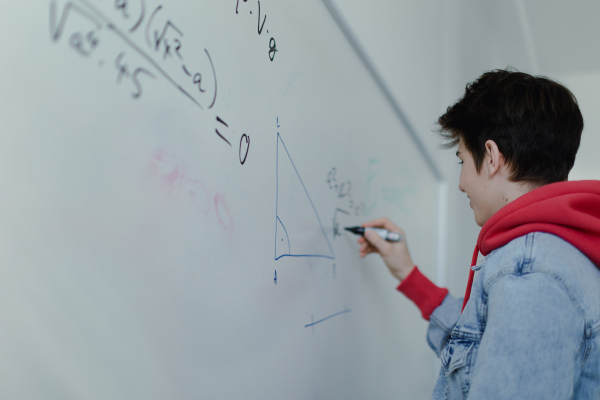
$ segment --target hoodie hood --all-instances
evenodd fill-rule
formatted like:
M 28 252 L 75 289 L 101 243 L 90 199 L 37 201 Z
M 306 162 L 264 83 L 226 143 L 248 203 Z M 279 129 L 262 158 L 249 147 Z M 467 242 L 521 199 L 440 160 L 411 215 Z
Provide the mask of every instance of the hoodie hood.
M 512 240 L 532 232 L 544 232 L 558 236 L 578 249 L 588 257 L 596 266 L 600 266 L 600 181 L 589 180 L 585 181 L 560 182 L 546 185 L 536 189 L 516 199 L 499 210 L 485 223 L 480 232 L 474 254 L 472 266 L 476 264 L 477 254 L 480 250 L 485 257 L 492 251 L 507 244 Z M 463 305 L 463 310 L 470 295 L 474 272 L 471 271 Z
M 486 256 L 492 251 L 507 244 L 512 240 L 532 232 L 544 232 L 558 236 L 580 250 L 596 265 L 600 267 L 600 181 L 590 180 L 585 181 L 561 182 L 545 185 L 522 196 L 508 204 L 497 212 L 485 223 L 480 232 L 477 243 L 482 254 Z

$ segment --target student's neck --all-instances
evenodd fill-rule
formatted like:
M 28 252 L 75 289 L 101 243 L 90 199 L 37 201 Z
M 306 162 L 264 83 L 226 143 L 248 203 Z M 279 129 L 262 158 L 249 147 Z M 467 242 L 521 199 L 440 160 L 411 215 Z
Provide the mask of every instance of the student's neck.
M 501 195 L 501 200 L 498 204 L 498 210 L 507 204 L 541 186 L 530 182 L 513 182 L 507 181 L 503 188 Z

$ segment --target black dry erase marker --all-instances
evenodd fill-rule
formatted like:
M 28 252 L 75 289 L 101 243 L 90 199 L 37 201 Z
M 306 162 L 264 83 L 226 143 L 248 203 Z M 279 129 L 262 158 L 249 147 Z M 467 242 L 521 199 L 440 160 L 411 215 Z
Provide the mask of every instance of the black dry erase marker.
M 402 235 L 398 233 L 389 231 L 385 229 L 377 228 L 364 228 L 358 226 L 354 227 L 347 227 L 343 229 L 351 232 L 355 234 L 364 236 L 365 229 L 371 230 L 376 233 L 385 240 L 392 242 L 398 242 L 402 240 Z

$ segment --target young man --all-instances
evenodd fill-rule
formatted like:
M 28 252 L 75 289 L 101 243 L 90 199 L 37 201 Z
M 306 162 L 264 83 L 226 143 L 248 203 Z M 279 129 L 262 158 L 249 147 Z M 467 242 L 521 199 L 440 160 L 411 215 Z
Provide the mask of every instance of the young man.
M 464 300 L 455 298 L 423 276 L 412 262 L 405 242 L 391 243 L 368 231 L 359 240 L 361 258 L 372 252 L 379 253 L 393 275 L 401 281 L 398 289 L 415 302 L 428 322 L 427 342 L 443 363 L 433 394 L 433 399 L 600 399 L 600 213 L 600 181 L 566 181 L 580 143 L 583 121 L 575 98 L 568 89 L 549 79 L 506 70 L 487 72 L 466 87 L 465 95 L 439 118 L 442 136 L 449 140 L 449 147 L 459 144 L 457 154 L 462 165 L 459 189 L 467 194 L 477 223 L 482 228 L 476 245 Z M 363 224 L 405 234 L 387 219 L 383 218 Z M 475 266 L 479 250 L 487 258 Z

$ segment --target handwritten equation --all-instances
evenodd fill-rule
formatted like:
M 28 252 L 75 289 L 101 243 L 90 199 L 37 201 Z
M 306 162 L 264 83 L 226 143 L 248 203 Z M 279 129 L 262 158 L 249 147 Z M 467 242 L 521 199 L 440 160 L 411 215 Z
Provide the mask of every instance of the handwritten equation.
M 116 83 L 120 85 L 129 82 L 131 86 L 131 98 L 138 99 L 144 94 L 144 86 L 149 81 L 162 77 L 176 90 L 201 110 L 211 110 L 216 102 L 218 92 L 217 73 L 208 48 L 198 49 L 197 43 L 187 47 L 184 41 L 185 33 L 175 22 L 167 17 L 163 5 L 159 5 L 149 8 L 146 0 L 113 0 L 110 13 L 104 13 L 90 0 L 76 0 L 66 2 L 60 10 L 56 1 L 50 1 L 50 37 L 53 42 L 60 42 L 63 37 L 67 37 L 68 45 L 83 57 L 92 59 L 103 40 L 101 36 L 107 32 L 116 36 L 124 48 L 116 51 L 112 62 Z M 233 148 L 227 132 L 229 126 L 220 116 L 215 115 L 216 126 L 214 131 L 219 138 Z M 242 165 L 246 162 L 250 143 L 249 135 L 243 133 L 240 138 L 239 147 L 239 160 Z M 194 53 L 191 62 L 186 61 L 185 55 L 189 48 Z M 98 66 L 104 66 L 105 61 L 102 57 L 98 62 Z
M 336 198 L 342 202 L 341 206 L 336 208 L 332 219 L 333 235 L 334 238 L 342 235 L 342 229 L 340 229 L 339 219 L 341 215 L 352 215 L 359 216 L 365 214 L 365 202 L 356 202 L 353 197 L 352 190 L 352 181 L 348 180 L 339 180 L 337 168 L 333 167 L 328 171 L 326 182 L 330 190 L 334 191 Z
M 257 14 L 258 18 L 257 27 L 257 32 L 259 36 L 262 35 L 263 30 L 265 25 L 267 17 L 265 13 L 261 23 L 261 8 L 260 1 L 258 1 L 258 10 Z M 275 39 L 272 36 L 269 41 L 269 46 L 268 55 L 271 62 L 274 60 L 276 52 L 278 52 Z M 239 0 L 236 0 L 236 14 L 239 14 Z M 249 14 L 252 15 L 252 10 L 249 10 Z M 243 0 L 244 4 L 249 0 Z M 266 33 L 269 33 L 268 28 Z

